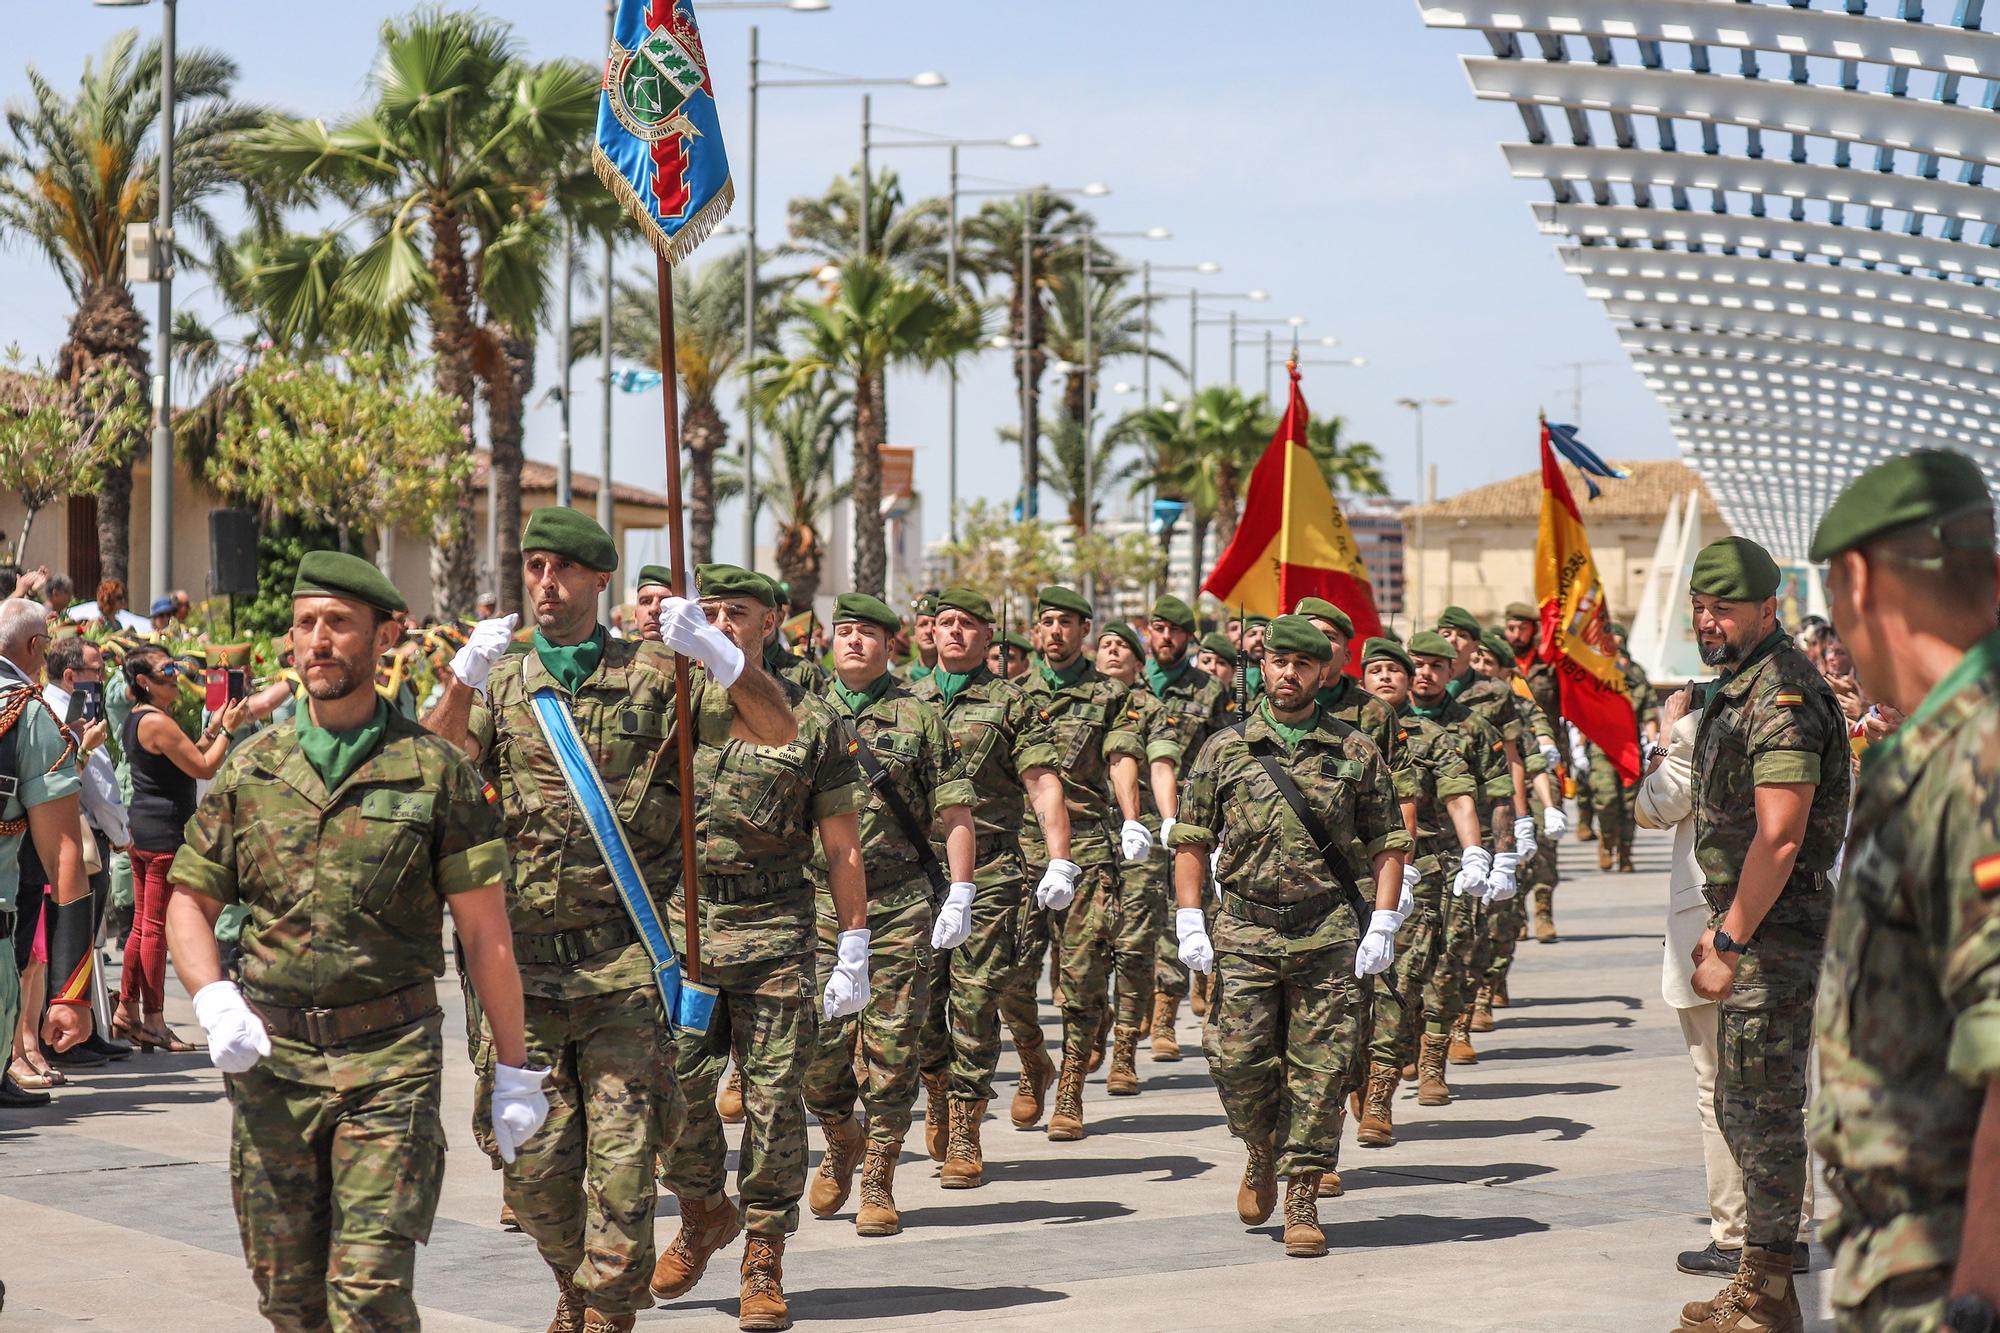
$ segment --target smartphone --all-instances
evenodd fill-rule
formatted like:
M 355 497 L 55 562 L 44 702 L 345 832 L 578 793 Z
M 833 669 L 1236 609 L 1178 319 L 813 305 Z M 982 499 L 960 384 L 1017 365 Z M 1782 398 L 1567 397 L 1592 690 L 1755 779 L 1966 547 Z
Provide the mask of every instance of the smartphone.
M 64 720 L 65 726 L 76 731 L 104 717 L 104 699 L 101 684 L 80 682 L 72 692 Z
M 245 669 L 232 667 L 227 670 L 228 701 L 233 702 L 240 701 L 248 697 L 248 681 Z
M 209 667 L 205 674 L 205 708 L 210 715 L 219 714 L 231 700 L 230 690 L 229 671 L 222 667 Z

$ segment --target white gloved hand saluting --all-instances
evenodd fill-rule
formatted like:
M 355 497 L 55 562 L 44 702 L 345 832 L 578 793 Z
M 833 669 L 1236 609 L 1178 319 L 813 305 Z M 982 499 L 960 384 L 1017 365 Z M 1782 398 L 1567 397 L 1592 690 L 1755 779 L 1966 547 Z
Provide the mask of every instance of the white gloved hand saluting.
M 837 944 L 837 959 L 834 970 L 823 989 L 822 1010 L 824 1019 L 830 1021 L 858 1013 L 866 1003 L 869 987 L 869 956 L 871 932 L 866 928 L 839 932 Z
M 1460 868 L 1454 880 L 1453 891 L 1455 896 L 1464 896 L 1469 893 L 1483 897 L 1487 878 L 1492 866 L 1492 857 L 1481 845 L 1463 849 Z
M 1551 805 L 1545 809 L 1542 833 L 1544 839 L 1552 844 L 1561 840 L 1568 833 L 1569 825 L 1565 812 L 1559 807 Z
M 1049 864 L 1036 889 L 1037 905 L 1049 910 L 1061 910 L 1068 907 L 1074 897 L 1076 885 L 1081 875 L 1081 868 L 1071 860 L 1053 859 Z
M 1513 823 L 1513 831 L 1517 846 L 1516 851 L 1519 860 L 1524 861 L 1533 857 L 1538 849 L 1534 820 L 1531 815 L 1523 815 L 1516 818 Z
M 1176 912 L 1176 932 L 1179 945 L 1179 959 L 1189 970 L 1206 974 L 1213 970 L 1214 954 L 1212 943 L 1206 929 L 1204 914 L 1201 908 L 1178 908 Z
M 263 1022 L 249 1007 L 234 982 L 219 980 L 200 988 L 193 997 L 194 1014 L 207 1035 L 211 1063 L 223 1073 L 243 1074 L 272 1051 L 269 1034 Z
M 1414 909 L 1414 891 L 1421 879 L 1421 873 L 1413 863 L 1406 862 L 1403 868 L 1401 893 L 1397 913 L 1406 920 Z
M 1404 918 L 1403 912 L 1377 909 L 1373 913 L 1366 933 L 1358 945 L 1355 972 L 1357 978 L 1379 974 L 1387 970 L 1393 963 L 1395 954 L 1394 937 Z
M 1142 822 L 1135 820 L 1124 820 L 1120 834 L 1122 850 L 1126 861 L 1133 863 L 1144 861 L 1149 857 L 1153 846 L 1152 835 Z
M 711 625 L 698 602 L 681 597 L 668 597 L 659 604 L 661 642 L 672 650 L 700 662 L 724 689 L 733 686 L 740 676 L 745 664 L 744 654 L 722 631 Z
M 525 1068 L 496 1063 L 492 1102 L 492 1126 L 496 1149 L 504 1162 L 515 1162 L 520 1147 L 541 1128 L 549 1113 L 549 1103 L 542 1086 L 552 1070 Z
M 976 886 L 969 882 L 954 882 L 949 885 L 947 896 L 937 915 L 931 938 L 932 949 L 947 950 L 962 944 L 969 936 L 971 928 L 970 913 Z
M 505 653 L 520 618 L 516 613 L 504 617 L 480 621 L 474 626 L 466 642 L 454 655 L 450 664 L 452 672 L 461 682 L 474 689 L 484 689 L 492 667 Z
M 1504 852 L 1496 855 L 1487 878 L 1487 891 L 1483 896 L 1483 901 L 1489 905 L 1500 903 L 1512 898 L 1517 892 L 1516 873 L 1518 862 L 1518 853 Z

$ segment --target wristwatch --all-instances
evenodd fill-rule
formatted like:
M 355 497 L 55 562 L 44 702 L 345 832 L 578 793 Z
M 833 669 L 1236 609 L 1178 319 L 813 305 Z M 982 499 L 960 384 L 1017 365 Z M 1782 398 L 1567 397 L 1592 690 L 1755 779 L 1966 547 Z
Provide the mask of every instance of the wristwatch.
M 1722 926 L 1718 925 L 1713 933 L 1713 946 L 1716 953 L 1733 953 L 1741 955 L 1747 952 L 1746 946 L 1732 938 Z
M 1946 1322 L 1952 1333 L 1993 1333 L 2000 1328 L 2000 1316 L 1991 1302 L 1978 1293 L 1967 1293 L 1951 1300 L 1947 1307 Z

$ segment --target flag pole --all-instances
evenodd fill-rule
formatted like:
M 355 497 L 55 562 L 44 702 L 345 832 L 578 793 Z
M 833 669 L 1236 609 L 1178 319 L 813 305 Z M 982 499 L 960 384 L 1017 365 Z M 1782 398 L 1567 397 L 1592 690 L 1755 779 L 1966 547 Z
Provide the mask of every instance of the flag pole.
M 656 253 L 667 487 L 667 529 L 670 571 L 679 596 L 692 597 L 695 591 L 687 568 L 683 524 L 672 270 L 666 256 Z M 682 860 L 683 915 L 685 934 L 685 978 L 697 984 L 702 980 L 700 933 L 697 900 L 698 855 L 694 809 L 694 718 L 687 658 L 674 653 L 674 688 Z M 609 488 L 608 475 L 599 484 Z

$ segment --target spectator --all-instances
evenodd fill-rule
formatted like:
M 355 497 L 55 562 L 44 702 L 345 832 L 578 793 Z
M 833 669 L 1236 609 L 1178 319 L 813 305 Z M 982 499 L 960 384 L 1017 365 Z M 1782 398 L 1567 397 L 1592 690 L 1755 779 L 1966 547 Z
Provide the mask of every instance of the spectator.
M 113 1023 L 113 1034 L 135 1042 L 143 1052 L 158 1048 L 179 1053 L 193 1049 L 168 1030 L 164 1020 L 165 916 L 171 889 L 167 875 L 196 805 L 196 782 L 214 777 L 230 747 L 229 733 L 242 725 L 248 712 L 242 701 L 229 704 L 196 741 L 191 741 L 169 712 L 180 691 L 180 669 L 161 647 L 146 646 L 128 655 L 123 669 L 135 705 L 125 720 L 120 743 L 130 766 L 132 797 L 128 810 L 131 833 L 135 900 L 133 928 L 126 944 L 119 1012 Z
M 50 576 L 47 582 L 43 599 L 52 624 L 62 617 L 75 600 L 72 582 L 67 576 L 58 574 Z
M 116 579 L 104 579 L 97 584 L 96 595 L 97 616 L 100 623 L 109 629 L 117 629 L 119 625 L 119 613 L 127 608 L 127 591 L 124 583 Z
M 153 636 L 159 640 L 164 640 L 176 626 L 174 601 L 170 596 L 160 596 L 152 602 L 150 610 L 150 625 Z
M 18 566 L 11 564 L 0 565 L 0 600 L 10 599 L 14 597 L 22 572 Z
M 496 618 L 498 614 L 497 608 L 498 604 L 497 595 L 491 592 L 483 592 L 476 598 L 476 608 L 477 618 L 483 620 Z
M 184 628 L 191 614 L 191 598 L 185 590 L 175 589 L 170 594 L 173 610 L 172 614 L 177 625 Z

